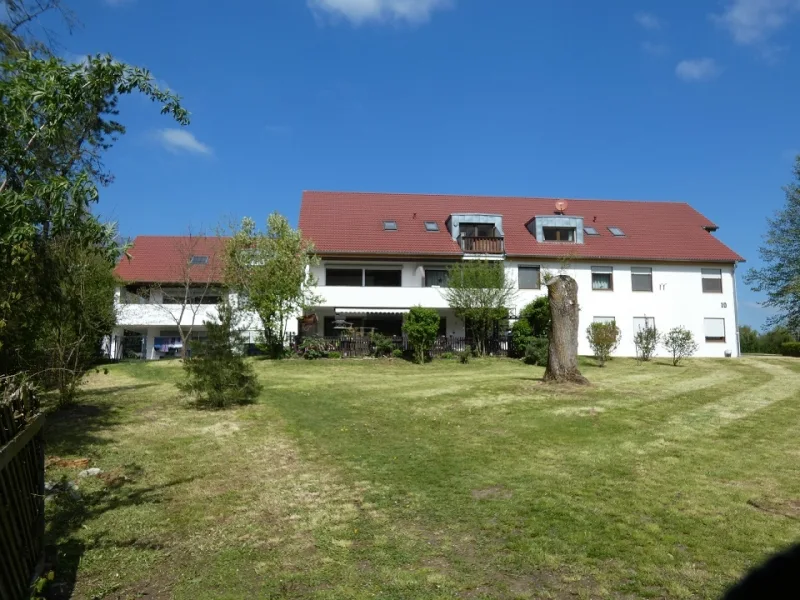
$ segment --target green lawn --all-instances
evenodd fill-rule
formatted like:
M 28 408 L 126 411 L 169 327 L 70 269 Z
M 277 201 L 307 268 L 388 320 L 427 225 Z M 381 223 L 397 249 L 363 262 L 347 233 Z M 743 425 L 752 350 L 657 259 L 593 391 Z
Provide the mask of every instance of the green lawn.
M 77 469 L 50 467 L 47 477 L 77 480 L 83 497 L 78 503 L 62 496 L 49 504 L 51 538 L 59 543 L 58 590 L 75 598 L 331 598 L 713 598 L 752 564 L 800 536 L 800 360 L 748 357 L 741 360 L 695 360 L 675 369 L 662 360 L 643 365 L 617 359 L 602 370 L 585 361 L 582 369 L 594 385 L 585 389 L 541 384 L 542 369 L 507 360 L 477 360 L 467 365 L 442 361 L 420 367 L 400 361 L 255 362 L 265 388 L 258 404 L 221 412 L 194 410 L 177 396 L 173 383 L 182 375 L 178 362 L 123 364 L 89 378 L 80 406 L 48 417 L 48 456 L 89 459 L 104 471 L 104 479 L 76 479 Z

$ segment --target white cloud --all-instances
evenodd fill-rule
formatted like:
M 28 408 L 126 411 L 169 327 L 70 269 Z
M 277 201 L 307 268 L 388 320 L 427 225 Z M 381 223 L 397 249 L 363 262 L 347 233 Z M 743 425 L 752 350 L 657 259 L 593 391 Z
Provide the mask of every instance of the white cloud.
M 192 133 L 183 129 L 162 129 L 155 132 L 155 139 L 160 142 L 163 147 L 173 153 L 185 152 L 197 154 L 208 155 L 212 155 L 212 149 L 198 140 Z
M 701 59 L 682 60 L 676 67 L 676 75 L 681 79 L 692 82 L 705 81 L 714 78 L 720 73 L 720 69 L 715 60 L 711 58 L 701 58 Z
M 729 0 L 723 14 L 712 15 L 712 19 L 719 25 L 728 30 L 737 43 L 745 45 L 761 44 L 767 41 L 769 37 L 782 28 L 800 11 L 800 0 Z
M 663 56 L 669 53 L 669 47 L 665 44 L 661 44 L 648 41 L 642 42 L 642 49 L 649 54 L 656 56 Z
M 651 13 L 640 12 L 635 15 L 635 19 L 638 24 L 645 29 L 650 30 L 656 30 L 661 29 L 663 24 L 661 20 L 655 15 Z
M 378 22 L 403 21 L 414 23 L 427 21 L 433 11 L 446 8 L 452 5 L 452 0 L 307 0 L 309 7 L 317 14 L 324 13 L 338 17 L 343 17 L 358 25 L 371 21 Z

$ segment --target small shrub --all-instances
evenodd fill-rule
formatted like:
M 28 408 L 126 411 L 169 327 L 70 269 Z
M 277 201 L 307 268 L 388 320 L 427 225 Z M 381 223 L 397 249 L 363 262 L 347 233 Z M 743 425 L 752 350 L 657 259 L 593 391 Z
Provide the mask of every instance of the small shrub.
M 538 298 L 524 307 L 520 312 L 520 320 L 525 320 L 530 324 L 533 337 L 547 338 L 551 327 L 551 316 L 549 300 L 549 296 L 545 295 Z M 547 281 L 546 275 L 542 272 L 542 280 Z
M 647 326 L 639 329 L 634 335 L 634 342 L 636 349 L 637 359 L 640 361 L 649 361 L 654 354 L 659 342 L 660 336 L 656 328 Z
M 394 344 L 391 338 L 379 333 L 375 332 L 370 335 L 371 346 L 374 357 L 383 357 L 392 355 L 394 348 Z
M 458 353 L 459 362 L 462 364 L 468 364 L 473 356 L 473 350 L 471 346 L 467 345 L 465 349 Z
M 343 358 L 341 352 L 335 351 L 331 351 L 330 353 L 329 351 L 327 357 L 330 359 L 339 359 Z
M 783 356 L 796 357 L 800 357 L 800 342 L 784 342 L 781 346 L 781 353 Z
M 445 352 L 440 355 L 440 359 L 446 360 L 450 360 L 454 359 L 456 355 L 452 352 Z
M 311 336 L 303 339 L 298 350 L 299 354 L 304 358 L 308 360 L 313 360 L 325 358 L 327 357 L 329 352 L 327 343 L 323 338 Z
M 401 359 L 404 357 L 404 353 L 402 349 L 398 348 L 395 348 L 392 352 L 392 357 L 397 359 Z
M 533 338 L 533 329 L 529 321 L 522 318 L 512 325 L 511 334 L 511 339 L 510 344 L 511 356 L 515 358 L 521 358 L 525 355 L 525 350 L 527 346 Z
M 235 326 L 236 321 L 233 308 L 225 302 L 218 304 L 218 321 L 206 321 L 207 339 L 193 343 L 191 357 L 184 360 L 183 368 L 185 375 L 185 380 L 177 385 L 180 391 L 194 398 L 199 407 L 222 408 L 232 405 L 252 402 L 261 390 L 252 366 L 237 349 L 242 332 Z
M 540 366 L 546 366 L 549 355 L 549 341 L 547 338 L 535 337 L 529 342 L 525 350 L 524 360 L 525 364 Z
M 672 355 L 673 366 L 677 366 L 683 358 L 692 356 L 698 350 L 698 345 L 694 340 L 693 335 L 690 331 L 682 327 L 675 327 L 663 336 L 662 344 Z
M 418 306 L 412 307 L 403 324 L 403 331 L 406 335 L 410 344 L 414 351 L 414 361 L 420 364 L 424 363 L 426 356 L 435 343 L 438 334 L 440 322 L 440 316 L 436 310 Z
M 603 367 L 610 356 L 614 352 L 618 346 L 621 338 L 621 331 L 614 321 L 609 323 L 595 322 L 591 323 L 586 331 L 588 341 L 599 366 Z

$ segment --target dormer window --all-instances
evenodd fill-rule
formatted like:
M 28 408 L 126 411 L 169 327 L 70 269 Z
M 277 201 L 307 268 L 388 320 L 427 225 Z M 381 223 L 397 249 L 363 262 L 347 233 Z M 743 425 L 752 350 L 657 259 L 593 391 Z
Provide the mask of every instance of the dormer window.
M 383 229 L 386 231 L 397 231 L 398 229 L 397 222 L 395 221 L 384 221 L 383 224 Z
M 207 256 L 195 255 L 191 257 L 190 262 L 191 265 L 207 265 L 209 261 L 209 257 Z
M 545 242 L 546 241 L 572 242 L 574 243 L 576 239 L 576 228 L 560 227 L 543 227 L 542 229 Z

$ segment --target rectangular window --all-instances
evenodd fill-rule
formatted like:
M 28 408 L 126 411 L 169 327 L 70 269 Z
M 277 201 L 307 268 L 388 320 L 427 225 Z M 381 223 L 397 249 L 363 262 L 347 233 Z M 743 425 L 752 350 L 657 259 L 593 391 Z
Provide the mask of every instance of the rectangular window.
M 540 267 L 524 267 L 520 266 L 518 269 L 518 277 L 519 289 L 540 289 L 541 285 L 540 276 Z
M 361 287 L 363 284 L 363 273 L 362 269 L 327 268 L 326 271 L 326 286 L 352 286 Z
M 655 319 L 652 317 L 634 317 L 634 332 L 637 332 L 642 329 L 648 328 L 655 329 Z
M 592 267 L 592 289 L 598 291 L 613 291 L 613 267 Z
M 395 221 L 385 221 L 383 222 L 384 230 L 389 231 L 395 231 L 398 229 L 397 222 Z
M 551 227 L 543 227 L 544 240 L 547 241 L 575 242 L 576 238 L 576 232 L 575 228 Z
M 705 269 L 701 269 L 702 277 L 702 289 L 704 293 L 722 293 L 722 269 Z
M 191 257 L 190 262 L 191 265 L 204 265 L 208 264 L 209 260 L 209 256 L 202 256 L 196 255 Z
M 446 337 L 447 335 L 447 322 L 446 317 L 440 317 L 439 328 L 437 335 L 440 337 Z
M 632 267 L 631 271 L 632 277 L 632 290 L 636 292 L 653 292 L 652 272 L 652 268 L 636 267 Z
M 425 269 L 425 287 L 437 287 L 446 288 L 448 285 L 448 271 L 441 269 Z
M 364 282 L 366 287 L 401 287 L 402 283 L 402 275 L 401 271 L 397 269 L 393 270 L 388 270 L 366 269 L 365 272 Z
M 425 225 L 426 231 L 431 232 L 437 232 L 439 231 L 439 227 L 437 222 L 433 221 L 425 221 Z
M 599 236 L 599 233 L 595 227 L 585 227 L 583 232 L 587 235 L 592 236 Z
M 706 342 L 726 342 L 725 319 L 721 318 L 704 318 L 704 333 Z
M 593 322 L 596 323 L 601 323 L 606 324 L 615 323 L 615 317 L 605 317 L 599 316 L 601 317 L 593 317 Z
M 625 234 L 621 228 L 617 227 L 608 227 L 608 230 L 616 237 L 623 237 L 626 235 Z
M 459 225 L 460 235 L 463 237 L 469 238 L 480 237 L 478 238 L 496 237 L 497 230 L 494 224 L 486 223 L 462 223 Z

